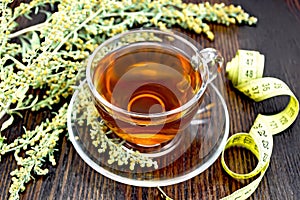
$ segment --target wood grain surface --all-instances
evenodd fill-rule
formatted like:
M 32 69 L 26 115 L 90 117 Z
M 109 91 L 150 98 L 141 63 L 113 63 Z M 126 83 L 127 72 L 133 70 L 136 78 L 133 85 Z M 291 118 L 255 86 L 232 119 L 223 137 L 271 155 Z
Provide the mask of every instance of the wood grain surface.
M 232 59 L 238 49 L 246 49 L 259 51 L 266 56 L 264 76 L 276 77 L 286 82 L 296 96 L 300 97 L 300 86 L 299 82 L 300 72 L 300 2 L 296 0 L 237 0 L 229 1 L 225 0 L 226 4 L 232 3 L 241 5 L 247 12 L 258 17 L 258 23 L 255 27 L 243 26 L 233 26 L 211 25 L 216 39 L 212 42 L 208 41 L 203 35 L 197 35 L 185 30 L 179 30 L 195 39 L 204 47 L 213 47 L 219 50 L 224 57 L 226 62 Z M 130 186 L 113 181 L 96 172 L 83 161 L 77 153 L 70 142 L 65 137 L 60 140 L 59 150 L 55 156 L 57 163 L 56 167 L 49 166 L 50 171 L 47 176 L 37 177 L 27 185 L 26 190 L 21 194 L 21 199 L 114 199 L 118 200 L 127 199 L 160 199 L 160 194 L 156 188 L 146 188 Z M 300 139 L 300 133 L 299 119 L 292 126 L 282 133 L 274 137 L 274 147 L 270 165 L 256 192 L 249 199 L 278 200 L 300 200 L 300 155 L 299 151 Z M 221 166 L 220 158 L 214 164 L 198 176 L 182 183 L 161 188 L 173 199 L 219 199 L 228 195 L 251 181 L 236 181 L 225 173 Z M 223 88 L 221 92 L 227 104 L 230 118 L 230 135 L 239 132 L 248 132 L 258 113 L 272 114 L 278 112 L 286 106 L 286 98 L 274 98 L 260 103 L 256 103 L 237 91 L 226 78 L 224 70 L 220 76 L 219 87 Z M 246 173 L 255 167 L 256 160 L 252 154 L 242 149 L 234 148 L 226 152 L 228 162 L 233 170 Z M 50 111 L 44 110 L 37 113 L 25 112 L 23 117 L 6 133 L 10 141 L 22 133 L 22 126 L 31 129 L 37 124 L 50 115 Z M 9 173 L 17 167 L 12 155 L 7 155 L 0 161 L 0 199 L 8 199 L 9 194 L 8 190 L 11 183 L 11 177 Z M 29 21 L 24 21 L 23 26 L 28 25 Z M 200 1 L 188 1 L 192 2 L 202 2 Z

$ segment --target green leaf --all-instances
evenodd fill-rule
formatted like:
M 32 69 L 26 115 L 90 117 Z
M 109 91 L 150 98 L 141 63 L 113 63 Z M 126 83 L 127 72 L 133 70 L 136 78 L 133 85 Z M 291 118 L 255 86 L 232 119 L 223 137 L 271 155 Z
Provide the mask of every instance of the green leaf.
M 40 47 L 41 45 L 40 44 L 40 40 L 39 36 L 36 32 L 32 32 L 32 35 L 30 41 L 32 48 L 32 49 L 36 49 Z
M 30 20 L 32 20 L 32 17 L 28 14 L 24 14 L 24 17 Z
M 4 136 L 3 138 L 0 134 L 0 152 L 1 150 L 1 149 L 3 146 L 4 142 L 6 139 Z M 0 160 L 1 162 L 1 158 L 0 156 Z M 1 153 L 0 154 L 1 156 Z
M 12 115 L 17 115 L 22 118 L 23 118 L 23 116 L 20 112 L 16 111 L 13 111 L 9 113 Z
M 31 108 L 32 107 L 37 103 L 39 98 L 38 97 L 37 95 L 36 97 L 31 103 L 29 107 Z
M 52 13 L 46 10 L 40 10 L 40 13 L 44 13 L 46 16 L 47 21 L 51 16 Z M 53 4 L 50 4 L 50 6 L 53 6 Z M 54 8 L 52 9 L 51 7 L 51 10 L 54 10 Z
M 2 124 L 0 132 L 1 132 L 11 125 L 13 123 L 14 119 L 15 118 L 11 115 L 9 119 L 7 120 Z
M 39 12 L 39 7 L 37 7 L 39 6 L 35 7 L 34 13 L 36 16 Z
M 25 97 L 25 95 L 29 89 L 29 85 L 24 85 L 26 86 L 22 86 L 18 87 L 18 88 L 15 92 L 15 96 L 22 101 L 23 101 L 23 100 Z
M 73 39 L 75 42 L 78 38 L 78 33 L 75 31 L 73 35 Z
M 30 51 L 30 44 L 26 41 L 27 40 L 21 37 L 18 39 L 20 39 L 22 48 L 22 56 L 24 57 L 26 54 L 29 49 Z

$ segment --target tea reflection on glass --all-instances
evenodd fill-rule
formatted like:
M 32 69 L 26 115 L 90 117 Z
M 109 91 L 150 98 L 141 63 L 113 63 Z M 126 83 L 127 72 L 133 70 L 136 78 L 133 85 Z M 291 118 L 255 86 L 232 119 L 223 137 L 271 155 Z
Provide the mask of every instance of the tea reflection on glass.
M 144 30 L 133 30 L 116 36 L 108 40 L 99 46 L 90 58 L 87 69 L 87 80 L 96 107 L 101 117 L 109 128 L 119 137 L 123 139 L 132 147 L 147 152 L 147 148 L 159 148 L 169 143 L 177 136 L 183 133 L 183 130 L 189 125 L 199 106 L 208 83 L 216 76 L 217 69 L 221 66 L 223 60 L 216 50 L 212 49 L 205 49 L 201 51 L 196 47 L 197 43 L 186 36 L 176 32 L 153 30 L 148 29 Z

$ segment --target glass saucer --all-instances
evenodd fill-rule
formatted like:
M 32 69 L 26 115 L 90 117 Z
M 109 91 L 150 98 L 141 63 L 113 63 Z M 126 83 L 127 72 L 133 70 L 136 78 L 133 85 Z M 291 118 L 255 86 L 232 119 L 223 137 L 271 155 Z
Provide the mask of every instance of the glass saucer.
M 98 172 L 107 177 L 114 180 L 125 184 L 143 187 L 153 187 L 170 185 L 185 181 L 201 173 L 214 163 L 222 151 L 228 138 L 229 126 L 229 117 L 226 104 L 221 94 L 214 84 L 210 83 L 204 95 L 203 101 L 188 128 L 182 133 L 177 136 L 168 144 L 160 149 L 145 153 L 140 153 L 129 147 L 122 141 L 115 137 L 113 133 L 104 125 L 92 102 L 86 81 L 83 81 L 73 95 L 68 108 L 68 128 L 70 140 L 78 153 L 87 164 Z

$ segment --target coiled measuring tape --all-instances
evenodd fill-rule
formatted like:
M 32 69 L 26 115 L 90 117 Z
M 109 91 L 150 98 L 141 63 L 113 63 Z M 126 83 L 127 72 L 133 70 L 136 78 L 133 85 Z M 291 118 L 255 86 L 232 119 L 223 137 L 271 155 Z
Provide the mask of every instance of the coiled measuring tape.
M 299 103 L 296 97 L 287 85 L 282 81 L 276 78 L 268 77 L 262 77 L 263 73 L 265 57 L 257 51 L 238 50 L 237 54 L 231 61 L 227 63 L 226 69 L 227 77 L 231 80 L 234 87 L 252 99 L 257 102 L 276 96 L 287 95 L 291 97 L 288 104 L 284 110 L 274 115 L 265 115 L 259 114 L 255 120 L 253 125 L 250 129 L 249 133 L 239 133 L 235 134 L 229 138 L 221 156 L 221 162 L 224 169 L 229 175 L 236 179 L 248 179 L 258 175 L 258 177 L 248 185 L 221 199 L 223 200 L 242 199 L 247 199 L 255 191 L 262 179 L 269 165 L 271 155 L 273 146 L 273 135 L 281 132 L 289 127 L 296 119 L 299 112 Z M 258 158 L 258 163 L 255 169 L 249 173 L 245 174 L 236 173 L 230 170 L 225 161 L 224 152 L 230 147 L 242 147 L 248 149 Z

